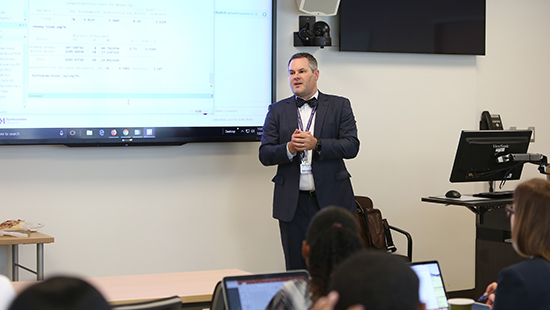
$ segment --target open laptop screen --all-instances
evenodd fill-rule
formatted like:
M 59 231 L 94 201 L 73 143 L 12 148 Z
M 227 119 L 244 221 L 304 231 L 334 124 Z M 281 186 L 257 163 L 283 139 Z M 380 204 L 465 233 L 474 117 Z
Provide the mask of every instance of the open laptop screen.
M 226 309 L 231 310 L 250 310 L 265 309 L 273 297 L 279 290 L 285 282 L 300 279 L 308 280 L 309 274 L 304 270 L 291 271 L 278 273 L 261 274 L 238 276 L 225 277 L 222 282 L 223 293 L 225 300 Z
M 426 262 L 419 262 L 411 263 L 411 267 L 415 272 L 419 279 L 419 294 L 421 302 L 426 303 L 426 310 L 445 310 L 450 309 L 447 300 L 447 296 L 442 277 L 439 265 L 437 261 L 428 261 Z

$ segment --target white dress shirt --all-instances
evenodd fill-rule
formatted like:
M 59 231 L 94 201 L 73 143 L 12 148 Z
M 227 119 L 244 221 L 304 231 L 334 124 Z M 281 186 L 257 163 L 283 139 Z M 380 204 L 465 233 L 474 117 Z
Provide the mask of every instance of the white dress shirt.
M 309 121 L 313 108 L 308 105 L 309 104 L 304 104 L 302 107 L 298 108 L 302 121 L 302 126 L 298 126 L 304 129 L 302 131 L 310 131 L 311 135 L 315 134 L 314 133 L 314 129 L 316 116 L 317 113 L 314 114 L 312 120 L 309 130 L 305 130 Z M 315 191 L 315 186 L 314 181 L 312 173 L 301 173 L 300 178 L 299 186 L 299 190 L 304 191 Z M 287 145 L 287 154 L 291 160 L 299 160 L 301 161 L 300 157 L 299 152 L 293 154 L 289 151 Z M 306 150 L 305 153 L 305 162 L 311 165 L 312 159 L 312 150 Z M 314 98 L 318 98 L 318 90 L 310 99 Z M 298 118 L 298 122 L 300 121 Z

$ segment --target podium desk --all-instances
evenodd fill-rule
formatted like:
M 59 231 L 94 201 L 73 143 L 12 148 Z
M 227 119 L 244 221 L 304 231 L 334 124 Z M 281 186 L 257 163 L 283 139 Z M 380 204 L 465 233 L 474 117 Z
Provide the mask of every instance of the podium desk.
M 12 245 L 12 281 L 19 281 L 19 267 L 37 275 L 37 280 L 44 280 L 44 243 L 53 243 L 55 238 L 38 232 L 33 232 L 27 237 L 0 236 L 0 245 Z M 18 246 L 21 244 L 36 244 L 36 256 L 37 254 L 36 271 L 19 264 L 19 250 Z
M 225 270 L 220 270 L 189 272 L 119 276 L 85 278 L 90 283 L 100 291 L 110 304 L 115 305 L 130 303 L 141 302 L 173 296 L 179 296 L 182 301 L 184 309 L 200 309 L 209 308 L 213 292 L 218 281 L 227 276 L 244 275 L 252 273 L 236 269 L 229 269 Z M 17 294 L 29 285 L 36 283 L 35 281 L 30 281 L 26 282 L 12 282 Z
M 519 262 L 523 260 L 515 251 L 511 243 L 511 232 L 509 219 L 506 215 L 505 206 L 514 202 L 512 198 L 504 198 L 494 199 L 475 197 L 468 195 L 464 195 L 460 198 L 448 198 L 444 196 L 437 196 L 425 197 L 420 200 L 427 202 L 446 205 L 453 205 L 465 207 L 476 214 L 475 266 L 475 281 L 474 296 L 481 296 L 484 292 L 487 285 L 492 282 L 497 280 L 498 272 L 503 268 Z
M 464 195 L 459 198 L 448 198 L 444 196 L 437 196 L 423 197 L 420 201 L 448 205 L 454 205 L 461 206 L 465 207 L 471 211 L 476 214 L 476 219 L 479 224 L 483 224 L 485 214 L 489 211 L 493 209 L 500 208 L 504 208 L 506 205 L 514 203 L 512 198 L 503 198 L 495 199 L 476 197 L 469 195 Z

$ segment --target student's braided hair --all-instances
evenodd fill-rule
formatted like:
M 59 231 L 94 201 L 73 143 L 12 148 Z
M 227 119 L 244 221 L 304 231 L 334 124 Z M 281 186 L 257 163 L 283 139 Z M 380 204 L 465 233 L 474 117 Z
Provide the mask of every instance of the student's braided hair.
M 339 207 L 327 207 L 318 212 L 309 225 L 306 237 L 306 242 L 310 245 L 310 250 L 308 260 L 309 265 L 308 267 L 311 278 L 310 287 L 312 298 L 314 302 L 320 297 L 328 293 L 327 290 L 329 279 L 335 267 L 345 259 L 364 248 L 359 235 L 359 227 L 353 215 L 346 209 Z

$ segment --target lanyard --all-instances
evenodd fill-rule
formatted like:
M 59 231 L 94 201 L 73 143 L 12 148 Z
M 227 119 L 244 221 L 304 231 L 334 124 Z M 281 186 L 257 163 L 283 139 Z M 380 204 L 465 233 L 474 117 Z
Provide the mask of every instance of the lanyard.
M 311 126 L 314 115 L 316 111 L 317 106 L 315 106 L 312 110 L 305 131 L 309 131 L 309 130 Z M 302 131 L 304 131 L 303 127 L 303 123 L 301 115 L 299 108 L 297 108 L 297 113 L 299 129 Z
M 317 106 L 315 106 L 312 110 L 305 131 L 309 131 L 310 128 L 313 120 L 314 115 L 316 111 Z M 304 132 L 303 125 L 301 114 L 299 108 L 297 108 L 297 113 L 299 129 Z M 301 151 L 300 153 L 300 157 L 303 163 L 306 159 L 306 153 L 305 151 Z

